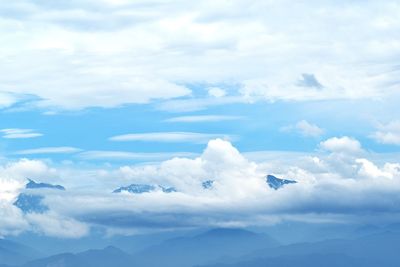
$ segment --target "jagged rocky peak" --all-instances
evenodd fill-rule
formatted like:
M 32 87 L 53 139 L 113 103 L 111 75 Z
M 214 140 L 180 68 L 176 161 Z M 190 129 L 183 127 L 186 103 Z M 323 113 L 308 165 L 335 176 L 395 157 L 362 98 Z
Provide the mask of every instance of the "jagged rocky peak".
M 44 213 L 50 209 L 44 204 L 43 205 L 44 196 L 40 194 L 40 191 L 35 193 L 35 189 L 46 189 L 66 191 L 65 187 L 60 185 L 56 185 L 45 183 L 38 183 L 31 179 L 28 179 L 28 183 L 26 184 L 25 189 L 28 189 L 23 193 L 19 194 L 16 200 L 13 204 L 25 213 Z
M 212 180 L 209 180 L 202 182 L 202 185 L 203 189 L 211 189 L 213 187 L 214 181 Z
M 277 190 L 288 184 L 294 184 L 298 182 L 294 180 L 292 180 L 278 178 L 273 175 L 267 175 L 266 180 L 266 181 L 270 188 Z
M 163 192 L 168 193 L 177 192 L 177 190 L 173 187 L 168 187 L 160 186 L 159 184 L 159 186 Z
M 31 179 L 28 179 L 28 182 L 25 187 L 27 189 L 34 189 L 45 188 L 61 190 L 65 191 L 65 187 L 64 187 L 60 185 L 54 185 L 46 183 L 38 183 Z
M 177 190 L 173 187 L 167 187 L 159 185 L 139 184 L 132 184 L 128 186 L 123 186 L 113 191 L 113 193 L 130 192 L 128 193 L 139 194 L 153 192 L 159 190 L 163 191 L 164 193 L 168 193 L 177 192 Z
M 25 213 L 43 213 L 49 210 L 47 206 L 42 203 L 42 201 L 44 197 L 40 195 L 35 195 L 22 193 L 20 194 L 19 194 L 17 199 L 13 204 Z

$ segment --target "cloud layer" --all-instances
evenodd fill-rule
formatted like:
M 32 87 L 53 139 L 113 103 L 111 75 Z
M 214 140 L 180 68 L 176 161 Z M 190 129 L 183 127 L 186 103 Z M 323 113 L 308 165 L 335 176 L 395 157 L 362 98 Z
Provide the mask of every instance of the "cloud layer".
M 357 140 L 347 137 L 329 139 L 321 143 L 321 147 L 330 151 L 309 155 L 297 155 L 295 161 L 288 158 L 276 157 L 272 160 L 254 162 L 249 160 L 227 141 L 219 139 L 211 140 L 201 155 L 195 158 L 176 157 L 159 163 L 141 165 L 125 166 L 115 169 L 71 170 L 71 166 L 55 168 L 51 168 L 41 161 L 22 160 L 4 165 L 1 170 L 1 205 L 0 234 L 6 235 L 28 230 L 43 233 L 47 235 L 74 238 L 88 234 L 91 227 L 103 227 L 111 231 L 130 231 L 134 229 L 165 229 L 202 226 L 238 226 L 271 224 L 284 220 L 293 220 L 337 222 L 367 222 L 373 220 L 371 214 L 392 214 L 388 220 L 397 220 L 399 214 L 400 172 L 400 163 L 394 160 L 382 163 L 375 163 L 370 159 L 373 155 L 363 150 Z M 12 204 L 19 192 L 23 192 L 26 177 L 52 182 L 61 183 L 68 188 L 65 192 L 55 192 L 48 189 L 39 192 L 45 196 L 44 203 L 51 209 L 43 214 L 24 214 Z M 161 191 L 139 194 L 123 193 L 117 194 L 111 192 L 116 188 L 134 183 L 169 186 L 173 186 L 178 192 L 166 193 Z M 297 184 L 288 185 L 276 191 L 268 187 L 265 181 L 266 173 L 298 181 Z M 213 180 L 213 186 L 208 189 L 203 188 L 202 181 Z
M 0 31 L 2 38 L 2 48 L 0 70 L 3 74 L 0 80 L 0 107 L 9 107 L 17 103 L 23 103 L 27 108 L 64 109 L 79 109 L 91 107 L 113 107 L 134 103 L 143 103 L 180 97 L 200 97 L 189 85 L 206 83 L 207 99 L 223 99 L 235 96 L 237 101 L 264 99 L 268 101 L 301 101 L 335 99 L 385 98 L 398 92 L 398 73 L 399 46 L 397 35 L 400 25 L 398 14 L 400 7 L 396 1 L 364 2 L 311 1 L 294 3 L 290 1 L 212 1 L 208 0 L 189 3 L 185 1 L 177 0 L 166 3 L 162 1 L 137 1 L 133 2 L 117 1 L 71 1 L 66 5 L 45 0 L 37 2 L 27 1 L 10 2 L 1 6 Z M 234 86 L 229 90 L 218 85 L 227 83 Z

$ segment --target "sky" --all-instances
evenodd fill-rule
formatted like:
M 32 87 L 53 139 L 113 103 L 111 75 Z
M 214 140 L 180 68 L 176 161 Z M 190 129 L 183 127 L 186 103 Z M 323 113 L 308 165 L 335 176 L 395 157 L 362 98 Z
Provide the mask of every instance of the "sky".
M 0 236 L 16 235 L 28 231 L 49 236 L 78 238 L 89 235 L 94 228 L 100 228 L 109 234 L 124 234 L 155 230 L 218 226 L 232 227 L 261 226 L 287 221 L 354 223 L 392 222 L 398 220 L 400 203 L 400 81 L 400 3 L 396 1 L 307 1 L 239 0 L 233 1 L 129 0 L 31 1 L 22 0 L 0 3 Z M 13 204 L 24 188 L 28 178 L 41 182 L 64 185 L 67 191 L 40 190 L 43 202 L 50 209 L 43 213 L 24 213 Z M 117 188 L 132 184 L 149 184 L 175 187 L 178 192 L 168 193 L 157 191 L 143 194 L 111 193 Z M 264 181 L 267 173 L 299 182 L 276 191 L 270 189 Z M 216 181 L 210 190 L 204 190 L 201 185 L 206 180 Z

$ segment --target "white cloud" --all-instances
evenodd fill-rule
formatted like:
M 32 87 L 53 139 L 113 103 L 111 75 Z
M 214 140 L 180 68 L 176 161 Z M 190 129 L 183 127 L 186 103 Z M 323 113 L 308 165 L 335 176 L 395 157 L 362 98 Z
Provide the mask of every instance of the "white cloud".
M 370 178 L 388 178 L 393 179 L 398 172 L 399 164 L 392 164 L 386 163 L 383 169 L 384 170 L 382 170 L 372 162 L 366 159 L 360 158 L 361 159 L 356 159 L 356 163 L 360 164 L 360 168 L 358 171 L 361 176 L 364 176 Z
M 349 154 L 359 153 L 363 151 L 361 145 L 359 141 L 353 138 L 345 136 L 339 138 L 338 137 L 334 137 L 326 140 L 320 143 L 320 147 L 328 151 L 340 153 L 351 153 Z
M 5 92 L 1 92 L 0 90 L 0 108 L 4 108 L 9 107 L 18 102 L 18 98 L 14 95 Z
M 26 219 L 30 224 L 32 230 L 44 235 L 53 237 L 70 238 L 79 238 L 88 234 L 89 233 L 89 229 L 88 225 L 73 219 L 60 216 L 56 214 L 50 213 L 39 214 L 37 213 L 31 213 L 26 215 Z
M 51 180 L 56 174 L 56 170 L 47 166 L 43 161 L 22 159 L 18 161 L 8 163 L 0 167 L 0 236 L 18 234 L 22 231 L 33 230 L 40 227 L 45 234 L 61 236 L 75 236 L 79 234 L 75 231 L 82 233 L 81 223 L 76 223 L 76 225 L 72 225 L 76 220 L 65 218 L 56 219 L 53 214 L 53 218 L 49 217 L 45 218 L 47 215 L 32 214 L 28 215 L 24 215 L 20 209 L 13 205 L 18 196 L 24 189 L 27 182 L 27 178 L 37 179 L 41 181 Z M 59 233 L 54 233 L 58 227 Z M 65 225 L 64 229 L 59 228 Z M 72 227 L 67 229 L 67 225 Z M 51 221 L 51 227 L 49 219 Z
M 0 33 L 3 41 L 0 86 L 7 94 L 32 95 L 37 98 L 28 105 L 50 109 L 80 109 L 90 107 L 112 107 L 133 103 L 145 103 L 159 99 L 168 99 L 192 95 L 186 84 L 231 84 L 241 88 L 236 94 L 241 97 L 261 97 L 269 101 L 281 100 L 300 101 L 331 99 L 350 99 L 390 97 L 398 88 L 398 46 L 397 34 L 400 23 L 398 17 L 399 7 L 391 1 L 383 3 L 370 1 L 361 6 L 354 2 L 339 4 L 334 1 L 312 1 L 293 3 L 289 1 L 254 1 L 250 6 L 246 0 L 216 2 L 209 0 L 193 2 L 175 0 L 166 5 L 161 0 L 150 4 L 145 1 L 130 2 L 122 1 L 93 1 L 86 0 L 72 2 L 67 5 L 25 1 L 12 2 L 2 5 L 3 13 L 0 23 Z M 0 106 L 5 107 L 12 105 L 16 100 L 9 96 L 0 97 Z M 211 95 L 225 98 L 224 93 L 215 90 Z M 36 62 L 41 62 L 39 69 Z
M 220 88 L 217 87 L 207 88 L 209 96 L 218 98 L 221 97 L 225 96 L 227 94 L 226 91 Z
M 41 215 L 35 214 L 24 216 L 11 205 L 12 201 L 10 197 L 3 198 L 0 202 L 2 206 L 0 213 L 9 217 L 0 217 L 0 235 L 15 233 L 25 230 L 33 230 L 47 235 L 74 238 L 87 234 L 91 225 L 130 231 L 145 228 L 161 229 L 182 227 L 226 225 L 233 223 L 237 225 L 261 225 L 282 220 L 331 221 L 351 222 L 363 218 L 366 209 L 372 214 L 391 213 L 395 217 L 400 213 L 398 196 L 400 192 L 400 164 L 396 155 L 383 162 L 372 160 L 378 156 L 365 151 L 362 158 L 357 157 L 362 147 L 359 142 L 348 137 L 330 138 L 320 144 L 323 149 L 310 155 L 304 153 L 282 154 L 272 152 L 265 158 L 255 162 L 249 160 L 227 141 L 220 139 L 211 140 L 201 155 L 191 158 L 183 155 L 157 163 L 123 166 L 117 169 L 109 168 L 82 169 L 82 166 L 73 164 L 60 167 L 56 170 L 39 161 L 22 160 L 2 166 L 0 170 L 0 197 L 5 192 L 16 195 L 21 191 L 27 174 L 50 181 L 56 177 L 58 182 L 68 187 L 62 193 L 49 190 L 42 192 L 45 196 L 44 203 L 49 206 L 50 211 Z M 179 192 L 167 194 L 160 191 L 142 194 L 115 194 L 111 193 L 115 188 L 133 183 L 156 184 L 175 187 Z M 265 182 L 266 174 L 273 174 L 279 177 L 297 180 L 297 184 L 288 185 L 277 191 L 270 189 Z M 207 180 L 215 180 L 213 187 L 207 191 L 203 189 L 201 183 Z M 392 205 L 388 206 L 386 201 L 391 201 Z M 316 212 L 321 215 L 315 217 Z
M 400 121 L 393 121 L 387 124 L 383 124 L 378 126 L 378 131 L 374 132 L 371 137 L 373 138 L 380 143 L 385 144 L 387 144 L 400 145 Z
M 160 153 L 139 153 L 123 151 L 86 151 L 79 154 L 79 157 L 88 160 L 164 160 L 173 157 L 187 157 L 195 155 L 195 154 L 187 152 L 182 152 Z
M 301 120 L 303 121 L 299 121 L 296 125 L 296 128 L 299 130 L 302 135 L 307 136 L 317 137 L 323 134 L 324 133 L 323 129 L 322 129 L 316 125 L 310 123 L 305 120 Z
M 174 112 L 189 112 L 203 110 L 212 107 L 222 105 L 242 103 L 248 104 L 254 102 L 254 98 L 248 99 L 250 98 L 244 98 L 240 96 L 225 96 L 227 97 L 213 98 L 210 97 L 206 98 L 199 98 L 183 99 L 171 100 L 163 102 L 157 105 L 157 108 L 163 111 Z
M 109 139 L 112 141 L 135 141 L 158 142 L 182 142 L 203 143 L 207 143 L 210 139 L 214 138 L 223 137 L 226 139 L 232 140 L 234 138 L 231 136 L 220 134 L 211 134 L 188 132 L 154 132 L 152 133 L 142 133 L 126 134 L 122 135 L 114 136 Z
M 6 202 L 0 200 L 0 238 L 1 238 L 8 235 L 16 235 L 20 233 L 25 230 L 29 230 L 29 226 L 28 223 L 24 219 L 22 214 L 20 210 L 14 206 L 13 206 Z
M 280 129 L 285 132 L 292 131 L 296 131 L 302 135 L 306 137 L 317 137 L 321 136 L 324 132 L 324 130 L 316 125 L 312 124 L 305 120 L 302 120 L 293 125 L 286 126 Z
M 384 194 L 397 202 L 395 195 L 400 191 L 400 165 L 396 163 L 386 163 L 381 166 L 367 159 L 354 156 L 353 150 L 343 150 L 341 146 L 334 145 L 333 154 L 326 153 L 311 157 L 295 154 L 296 160 L 281 157 L 282 161 L 254 163 L 248 160 L 228 142 L 219 139 L 210 141 L 207 147 L 199 157 L 193 159 L 185 158 L 176 158 L 157 164 L 122 167 L 112 175 L 118 177 L 120 185 L 135 183 L 146 183 L 173 186 L 177 189 L 178 193 L 166 194 L 158 192 L 139 195 L 125 194 L 93 194 L 89 203 L 84 195 L 71 195 L 68 202 L 61 202 L 54 198 L 50 199 L 54 209 L 72 216 L 79 216 L 88 222 L 116 227 L 127 228 L 143 227 L 144 221 L 156 228 L 221 225 L 233 222 L 243 225 L 262 225 L 265 220 L 279 221 L 290 218 L 294 213 L 308 221 L 337 221 L 338 216 L 345 220 L 354 220 L 354 213 L 361 212 L 368 206 L 374 212 L 384 212 L 388 208 L 379 195 Z M 269 189 L 265 182 L 265 176 L 268 172 L 281 177 L 295 179 L 298 183 L 277 191 Z M 203 190 L 201 182 L 210 179 L 215 180 L 212 190 Z M 115 225 L 119 218 L 123 221 L 130 221 L 127 225 Z M 339 158 L 337 152 L 347 154 L 345 158 Z M 314 210 L 323 216 L 315 218 Z M 71 207 L 82 206 L 82 210 Z M 340 142 L 346 139 L 338 138 Z M 94 216 L 98 220 L 91 220 Z M 140 214 L 146 214 L 145 218 Z
M 42 154 L 63 154 L 76 153 L 80 151 L 81 151 L 81 149 L 73 147 L 41 147 L 43 148 L 39 148 L 22 150 L 16 152 L 13 154 L 22 155 Z
M 19 181 L 24 181 L 28 178 L 36 178 L 45 179 L 53 176 L 56 174 L 56 170 L 50 167 L 42 161 L 36 160 L 22 159 L 19 160 L 14 162 L 9 162 L 3 166 L 0 166 L 0 175 L 4 178 L 13 179 Z
M 39 133 L 34 130 L 30 129 L 29 129 L 9 128 L 8 129 L 4 129 L 0 130 L 1 133 L 3 133 L 3 136 L 1 137 L 8 139 L 18 139 L 33 138 L 43 136 L 43 134 Z
M 175 117 L 168 119 L 165 120 L 165 122 L 180 122 L 187 123 L 206 122 L 217 122 L 222 121 L 239 120 L 243 118 L 243 117 L 238 116 L 234 116 L 214 115 L 194 115 L 192 116 L 185 116 Z

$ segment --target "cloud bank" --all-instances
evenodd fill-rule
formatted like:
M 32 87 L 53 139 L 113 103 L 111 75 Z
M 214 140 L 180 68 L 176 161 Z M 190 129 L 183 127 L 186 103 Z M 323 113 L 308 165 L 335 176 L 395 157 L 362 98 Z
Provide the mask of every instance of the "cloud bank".
M 242 226 L 271 224 L 284 220 L 291 220 L 357 223 L 372 221 L 382 215 L 389 221 L 396 221 L 400 214 L 400 163 L 394 159 L 384 163 L 375 163 L 371 154 L 363 150 L 358 141 L 348 137 L 334 138 L 322 142 L 320 147 L 326 149 L 313 155 L 297 155 L 296 161 L 280 157 L 276 160 L 255 162 L 248 159 L 227 141 L 219 139 L 211 140 L 201 155 L 195 158 L 177 157 L 159 163 L 124 166 L 117 169 L 97 169 L 86 171 L 76 169 L 72 172 L 64 167 L 52 168 L 40 161 L 22 160 L 4 165 L 1 169 L 1 198 L 0 235 L 7 235 L 29 230 L 52 236 L 75 238 L 88 234 L 91 227 L 102 227 L 110 231 L 152 230 L 207 226 Z M 24 214 L 12 204 L 19 193 L 27 190 L 23 188 L 26 177 L 64 184 L 68 190 L 61 192 L 46 190 L 39 191 L 44 197 L 44 203 L 50 210 L 42 214 Z M 157 191 L 140 194 L 124 193 L 112 193 L 113 189 L 135 183 L 175 187 L 176 192 L 168 193 Z M 279 177 L 297 180 L 299 183 L 287 185 L 279 190 L 270 189 L 265 181 L 266 174 L 273 174 Z M 209 180 L 214 181 L 211 188 L 204 189 L 202 183 Z M 93 180 L 84 181 L 81 177 L 86 177 L 91 172 Z

